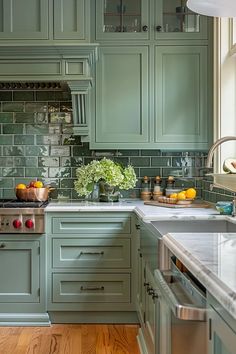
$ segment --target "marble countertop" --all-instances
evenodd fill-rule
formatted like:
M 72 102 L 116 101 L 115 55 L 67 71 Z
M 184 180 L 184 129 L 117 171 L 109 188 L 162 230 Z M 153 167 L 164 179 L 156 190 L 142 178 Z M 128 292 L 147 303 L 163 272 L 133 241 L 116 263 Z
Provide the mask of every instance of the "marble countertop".
M 147 222 L 151 221 L 162 220 L 169 220 L 170 218 L 177 219 L 196 219 L 223 218 L 214 208 L 169 208 L 156 206 L 144 205 L 143 201 L 139 199 L 124 199 L 119 202 L 109 203 L 94 202 L 82 201 L 62 201 L 50 202 L 48 206 L 45 208 L 45 212 L 90 212 L 108 211 L 106 212 L 123 211 L 134 211 L 142 220 Z
M 169 233 L 163 237 L 163 242 L 193 274 L 205 287 L 236 320 L 236 233 Z

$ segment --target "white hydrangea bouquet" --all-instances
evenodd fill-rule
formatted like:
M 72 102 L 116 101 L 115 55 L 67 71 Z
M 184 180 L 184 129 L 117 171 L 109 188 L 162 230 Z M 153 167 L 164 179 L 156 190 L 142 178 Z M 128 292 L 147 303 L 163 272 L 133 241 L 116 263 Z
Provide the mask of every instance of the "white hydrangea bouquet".
M 88 165 L 83 165 L 76 170 L 76 175 L 77 179 L 74 183 L 75 189 L 79 196 L 88 196 L 93 192 L 95 184 L 100 183 L 100 196 L 106 194 L 106 190 L 105 187 L 108 186 L 108 200 L 106 198 L 102 198 L 102 201 L 113 201 L 117 200 L 119 195 L 118 191 L 114 189 L 127 190 L 135 187 L 137 179 L 134 169 L 131 165 L 126 166 L 128 167 L 123 167 L 119 164 L 109 159 L 104 158 L 101 160 L 92 160 Z

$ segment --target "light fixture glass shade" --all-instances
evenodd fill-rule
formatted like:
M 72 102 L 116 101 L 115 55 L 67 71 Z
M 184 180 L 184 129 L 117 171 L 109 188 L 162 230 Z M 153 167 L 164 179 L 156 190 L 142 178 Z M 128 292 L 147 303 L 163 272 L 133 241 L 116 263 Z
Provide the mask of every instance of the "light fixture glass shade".
M 202 15 L 217 17 L 236 17 L 236 0 L 188 0 L 186 4 L 188 8 L 192 11 Z

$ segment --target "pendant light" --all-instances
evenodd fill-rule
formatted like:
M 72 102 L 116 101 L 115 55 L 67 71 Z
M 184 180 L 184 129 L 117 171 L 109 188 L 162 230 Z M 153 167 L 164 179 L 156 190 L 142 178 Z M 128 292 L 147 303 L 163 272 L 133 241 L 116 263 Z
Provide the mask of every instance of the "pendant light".
M 236 17 L 236 0 L 188 0 L 186 4 L 188 8 L 192 11 L 202 15 L 217 17 Z

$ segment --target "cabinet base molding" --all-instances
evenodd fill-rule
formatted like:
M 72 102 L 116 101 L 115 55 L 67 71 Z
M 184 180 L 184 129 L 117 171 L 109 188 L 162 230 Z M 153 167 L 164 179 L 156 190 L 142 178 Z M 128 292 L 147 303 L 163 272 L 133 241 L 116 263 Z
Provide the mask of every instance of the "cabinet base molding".
M 0 313 L 0 326 L 50 326 L 51 324 L 48 313 Z
M 116 312 L 112 311 L 108 312 L 100 311 L 102 312 L 91 312 L 83 311 L 85 312 L 80 311 L 76 312 L 75 311 L 71 312 L 65 311 L 67 312 L 59 311 L 53 311 L 49 313 L 51 323 L 123 323 L 138 324 L 139 322 L 137 315 L 135 311 L 127 312 Z

